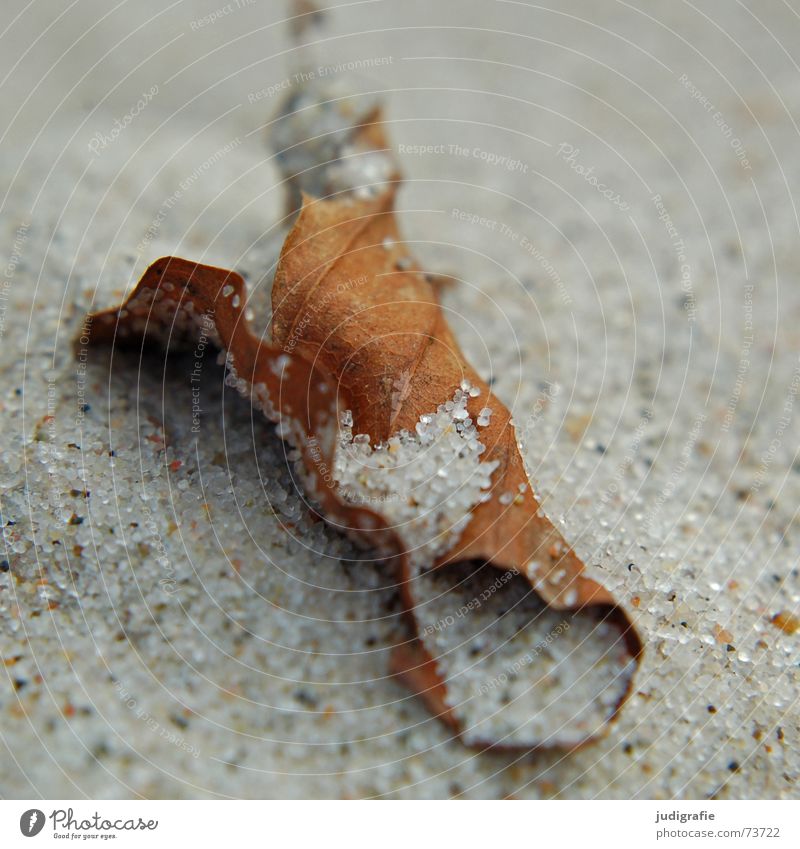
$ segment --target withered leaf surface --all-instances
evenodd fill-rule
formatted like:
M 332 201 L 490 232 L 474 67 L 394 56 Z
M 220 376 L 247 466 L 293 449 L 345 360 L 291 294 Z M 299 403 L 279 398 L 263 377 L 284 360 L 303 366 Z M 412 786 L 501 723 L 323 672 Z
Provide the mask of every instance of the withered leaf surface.
M 574 747 L 602 733 L 627 696 L 641 649 L 637 634 L 610 594 L 585 574 L 580 559 L 542 511 L 527 477 L 509 412 L 466 361 L 438 303 L 435 288 L 407 252 L 399 236 L 393 209 L 397 183 L 389 180 L 379 191 L 362 195 L 347 192 L 325 199 L 306 198 L 284 245 L 274 282 L 271 343 L 253 334 L 244 315 L 246 284 L 236 273 L 173 258 L 160 259 L 149 268 L 124 307 L 91 317 L 92 339 L 138 345 L 153 336 L 172 345 L 202 329 L 215 335 L 237 388 L 279 425 L 278 433 L 302 450 L 306 473 L 305 486 L 327 520 L 360 537 L 383 556 L 396 558 L 404 601 L 415 625 L 415 637 L 394 650 L 392 669 L 455 732 L 471 745 L 530 749 L 545 746 Z M 357 501 L 339 485 L 341 452 L 361 440 L 358 454 L 368 479 L 376 473 L 370 459 L 416 448 L 423 459 L 431 449 L 423 433 L 436 414 L 460 418 L 442 436 L 479 445 L 479 467 L 488 482 L 485 493 L 469 502 L 463 520 L 435 531 L 435 541 L 416 539 L 420 525 L 396 519 L 376 501 Z M 384 141 L 373 123 L 367 130 L 378 149 Z M 400 491 L 406 512 L 416 504 L 410 492 Z M 449 466 L 442 464 L 433 472 L 447 477 Z M 339 433 L 344 416 L 347 434 Z M 455 412 L 445 406 L 455 398 Z M 386 476 L 402 474 L 392 467 Z
M 485 563 L 520 575 L 498 589 L 497 597 L 513 594 L 524 578 L 549 609 L 522 594 L 515 602 L 516 619 L 521 607 L 531 607 L 527 616 L 537 624 L 526 635 L 534 648 L 565 619 L 552 611 L 583 611 L 581 623 L 593 625 L 579 635 L 573 623 L 570 639 L 559 633 L 563 655 L 543 677 L 544 652 L 540 650 L 536 664 L 539 697 L 546 688 L 542 677 L 551 679 L 548 706 L 564 683 L 566 667 L 577 669 L 592 644 L 606 647 L 594 660 L 599 677 L 583 670 L 581 684 L 570 683 L 573 697 L 563 713 L 571 727 L 550 738 L 542 723 L 534 730 L 524 721 L 513 721 L 500 742 L 521 746 L 549 742 L 579 743 L 599 731 L 625 697 L 640 648 L 637 636 L 607 590 L 583 574 L 583 564 L 540 508 L 524 468 L 510 414 L 463 356 L 438 303 L 434 288 L 399 241 L 393 207 L 394 186 L 372 199 L 307 199 L 284 245 L 273 288 L 273 341 L 334 373 L 344 395 L 350 399 L 354 433 L 367 433 L 374 446 L 402 430 L 413 432 L 418 421 L 449 399 L 463 385 L 473 387 L 466 406 L 471 419 L 478 422 L 485 407 L 492 411 L 487 423 L 478 428 L 483 462 L 495 464 L 489 498 L 478 504 L 456 542 L 433 565 Z M 445 696 L 458 678 L 480 691 L 490 715 L 497 719 L 498 710 L 484 690 L 496 678 L 484 670 L 472 677 L 465 667 L 449 676 L 445 668 L 473 638 L 451 624 L 445 605 L 434 623 L 424 626 L 433 606 L 424 601 L 442 597 L 443 589 L 423 588 L 428 579 L 405 558 L 403 588 L 408 609 L 417 615 L 418 632 L 427 636 L 394 652 L 394 669 L 442 717 L 477 745 L 499 742 L 480 715 L 471 689 L 455 702 Z M 493 641 L 491 611 L 464 598 L 455 610 L 468 609 L 472 626 Z M 597 698 L 597 712 L 577 723 L 573 720 L 584 702 Z M 461 586 L 447 590 L 452 598 L 474 579 L 480 568 L 464 574 Z M 477 583 L 471 598 L 479 599 L 487 593 Z M 528 696 L 529 705 L 520 704 L 517 719 L 536 701 Z M 405 548 L 409 551 L 416 541 L 407 538 Z M 498 656 L 500 677 L 506 667 Z M 515 663 L 513 650 L 505 665 Z

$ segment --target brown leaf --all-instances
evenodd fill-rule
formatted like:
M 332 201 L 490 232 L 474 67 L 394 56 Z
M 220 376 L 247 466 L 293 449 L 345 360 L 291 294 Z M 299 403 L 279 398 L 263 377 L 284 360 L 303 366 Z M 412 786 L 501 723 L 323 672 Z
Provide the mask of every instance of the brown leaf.
M 466 361 L 444 317 L 433 288 L 398 240 L 391 189 L 374 200 L 308 200 L 284 245 L 273 288 L 273 342 L 327 368 L 350 399 L 356 432 L 370 434 L 374 445 L 402 429 L 413 431 L 420 416 L 451 397 L 464 379 L 481 391 L 467 403 L 470 416 L 477 421 L 481 408 L 492 408 L 490 423 L 481 429 L 481 440 L 487 449 L 483 459 L 500 463 L 493 477 L 493 498 L 478 506 L 458 545 L 440 563 L 479 559 L 525 574 L 550 606 L 573 610 L 585 604 L 613 604 L 613 599 L 601 586 L 583 576 L 581 562 L 541 510 L 531 488 L 519 452 L 510 413 Z M 399 399 L 391 389 L 400 375 L 404 385 Z
M 273 288 L 273 342 L 323 366 L 337 378 L 342 394 L 350 399 L 355 432 L 369 434 L 374 445 L 403 429 L 413 432 L 418 419 L 448 399 L 465 380 L 481 393 L 468 401 L 469 416 L 475 421 L 484 407 L 492 408 L 489 424 L 480 429 L 480 439 L 487 449 L 481 460 L 499 464 L 492 477 L 491 498 L 476 507 L 457 544 L 438 560 L 437 566 L 473 561 L 520 573 L 534 587 L 539 597 L 554 609 L 576 611 L 589 608 L 617 630 L 621 640 L 612 641 L 611 650 L 623 666 L 641 652 L 637 636 L 607 590 L 583 574 L 583 564 L 543 512 L 527 479 L 510 414 L 464 358 L 437 302 L 435 291 L 398 239 L 391 189 L 372 199 L 307 200 L 284 245 Z M 443 695 L 448 691 L 428 648 L 420 641 L 395 653 L 394 670 L 455 728 L 461 726 Z M 403 591 L 407 607 L 413 614 L 423 599 L 416 595 L 419 583 L 404 559 Z M 627 672 L 620 682 L 619 693 L 608 715 L 613 714 L 627 692 L 631 677 Z M 396 392 L 398 376 L 402 381 L 402 392 Z
M 244 317 L 245 283 L 238 273 L 171 257 L 163 257 L 150 266 L 122 307 L 91 315 L 86 319 L 80 344 L 103 343 L 126 347 L 156 343 L 171 348 L 184 346 L 191 350 L 199 332 L 203 332 L 228 354 L 227 367 L 237 380 L 237 389 L 251 399 L 271 421 L 278 423 L 285 438 L 302 449 L 309 477 L 308 484 L 328 520 L 338 520 L 370 537 L 373 545 L 393 550 L 399 547 L 392 533 L 382 533 L 382 520 L 371 509 L 348 505 L 343 509 L 331 472 L 336 441 L 335 411 L 338 405 L 335 381 L 321 369 L 301 357 L 291 356 L 254 335 Z
M 274 283 L 272 343 L 256 338 L 244 317 L 245 286 L 238 274 L 168 257 L 152 264 L 123 308 L 95 316 L 90 321 L 92 339 L 138 343 L 148 335 L 174 342 L 203 328 L 214 333 L 241 390 L 279 424 L 279 433 L 303 450 L 309 492 L 317 499 L 327 519 L 367 540 L 374 549 L 397 560 L 404 602 L 415 623 L 417 637 L 395 651 L 391 667 L 451 729 L 475 746 L 577 746 L 603 731 L 628 694 L 642 646 L 634 630 L 607 590 L 585 575 L 579 558 L 542 511 L 525 472 L 510 414 L 465 359 L 445 319 L 433 287 L 400 242 L 394 212 L 395 183 L 388 183 L 366 198 L 350 191 L 325 200 L 304 197 L 302 209 L 285 242 Z M 478 426 L 483 471 L 491 470 L 490 488 L 458 527 L 437 530 L 437 562 L 426 562 L 412 523 L 393 523 L 387 511 L 358 504 L 335 482 L 339 413 L 351 410 L 354 434 L 367 434 L 378 453 L 400 435 L 411 445 L 420 420 L 460 394 L 467 399 L 467 414 Z M 385 149 L 380 127 L 372 122 L 357 135 L 362 148 Z

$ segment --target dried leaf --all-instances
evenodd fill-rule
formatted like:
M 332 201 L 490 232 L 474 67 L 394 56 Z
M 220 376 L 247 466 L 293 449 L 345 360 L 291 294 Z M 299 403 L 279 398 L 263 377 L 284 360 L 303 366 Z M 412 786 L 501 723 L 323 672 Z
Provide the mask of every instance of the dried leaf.
M 322 370 L 300 357 L 293 357 L 253 334 L 244 316 L 245 282 L 238 273 L 171 257 L 163 257 L 149 267 L 124 305 L 87 317 L 80 344 L 101 343 L 124 347 L 158 344 L 169 348 L 192 347 L 201 331 L 226 353 L 229 378 L 235 387 L 261 409 L 269 420 L 277 423 L 282 436 L 302 449 L 308 474 L 307 484 L 327 519 L 360 529 L 374 545 L 395 551 L 399 546 L 392 533 L 381 534 L 382 520 L 370 509 L 342 505 L 331 473 L 337 430 L 334 412 L 337 407 L 336 384 Z
M 445 319 L 434 288 L 401 243 L 394 214 L 395 183 L 382 162 L 372 191 L 346 191 L 325 200 L 305 196 L 297 221 L 286 239 L 274 283 L 272 343 L 255 337 L 244 317 L 245 285 L 237 274 L 174 258 L 163 258 L 150 267 L 123 308 L 92 317 L 92 339 L 140 343 L 148 335 L 174 342 L 200 328 L 211 329 L 226 354 L 232 382 L 279 425 L 279 434 L 302 449 L 307 473 L 305 484 L 328 520 L 366 540 L 377 552 L 397 559 L 404 600 L 416 626 L 416 638 L 394 651 L 393 669 L 464 741 L 477 746 L 574 747 L 602 732 L 627 695 L 642 646 L 634 630 L 607 590 L 586 576 L 579 558 L 544 514 L 528 480 L 509 412 L 465 359 Z M 339 135 L 367 156 L 386 147 L 374 112 L 368 122 L 352 131 L 338 129 Z M 447 493 L 424 509 L 417 504 L 418 472 L 433 463 L 429 494 L 441 483 Z M 456 446 L 452 461 L 437 461 L 442 446 Z M 454 478 L 455 489 L 433 479 Z M 393 465 L 392 452 L 409 463 Z M 483 490 L 470 482 L 485 479 Z
M 485 447 L 482 462 L 498 465 L 492 476 L 491 497 L 476 506 L 458 541 L 436 560 L 436 567 L 463 562 L 487 563 L 523 576 L 553 611 L 588 609 L 583 619 L 594 626 L 580 639 L 606 646 L 606 654 L 595 658 L 604 671 L 599 681 L 587 675 L 577 700 L 608 695 L 590 731 L 567 738 L 571 746 L 598 732 L 624 699 L 641 645 L 624 615 L 604 588 L 583 574 L 583 564 L 540 508 L 525 471 L 509 412 L 465 360 L 437 302 L 435 290 L 399 240 L 393 208 L 394 188 L 372 199 L 307 200 L 284 246 L 273 289 L 273 337 L 276 344 L 322 366 L 336 377 L 343 395 L 350 399 L 355 432 L 368 434 L 374 446 L 403 430 L 414 432 L 418 420 L 452 397 L 462 384 L 479 392 L 466 403 L 471 420 L 480 422 L 482 410 L 491 409 L 487 425 L 478 428 L 480 441 Z M 394 668 L 414 690 L 422 694 L 435 712 L 479 745 L 496 742 L 469 709 L 470 729 L 465 728 L 452 701 L 447 699 L 447 678 L 465 677 L 463 671 L 447 674 L 441 661 L 432 663 L 432 655 L 448 628 L 433 629 L 420 618 L 418 632 L 430 631 L 430 638 L 402 648 L 395 655 Z M 412 613 L 438 592 L 426 589 L 410 558 L 404 560 L 403 588 L 407 606 Z M 536 645 L 564 618 L 556 617 L 541 634 L 539 626 L 529 632 Z M 514 745 L 536 745 L 540 740 L 508 731 Z M 540 626 L 553 617 L 538 608 L 534 616 Z M 616 680 L 616 694 L 607 695 L 603 687 Z M 469 640 L 462 632 L 450 652 Z M 481 619 L 472 609 L 469 617 L 475 627 Z M 484 671 L 478 689 L 493 678 Z M 463 598 L 456 611 L 469 604 L 470 598 Z M 439 620 L 448 621 L 447 611 L 441 610 Z M 475 587 L 473 599 L 486 591 Z M 575 656 L 566 663 L 578 667 Z M 406 539 L 407 551 L 415 543 Z

